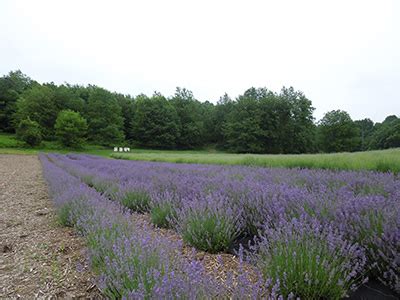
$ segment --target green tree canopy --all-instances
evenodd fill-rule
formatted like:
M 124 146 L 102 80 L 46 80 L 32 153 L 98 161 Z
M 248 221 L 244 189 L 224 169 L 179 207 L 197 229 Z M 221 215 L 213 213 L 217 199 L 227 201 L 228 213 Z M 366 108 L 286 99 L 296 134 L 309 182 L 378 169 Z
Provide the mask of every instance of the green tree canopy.
M 376 124 L 376 129 L 371 138 L 370 144 L 371 148 L 376 149 L 384 149 L 396 147 L 400 147 L 400 120 L 397 116 L 393 115 L 387 117 L 382 124 Z
M 228 116 L 232 111 L 235 104 L 233 100 L 229 96 L 226 92 L 218 101 L 216 106 L 214 108 L 213 118 L 214 130 L 211 141 L 212 143 L 216 143 L 218 148 L 223 149 L 227 148 L 225 137 L 223 129 L 226 125 Z
M 203 146 L 211 144 L 215 144 L 217 140 L 216 137 L 215 116 L 214 112 L 215 108 L 214 104 L 208 101 L 200 104 L 201 111 L 200 115 L 201 114 L 203 121 L 203 132 L 202 139 L 200 143 L 200 147 L 202 144 Z
M 292 88 L 283 88 L 280 94 L 274 93 L 266 88 L 250 88 L 234 102 L 227 98 L 222 103 L 217 105 L 217 111 L 223 120 L 222 131 L 224 135 L 223 139 L 227 149 L 231 151 L 238 152 L 277 153 L 301 153 L 314 151 L 314 138 L 313 108 L 310 101 L 300 91 L 296 91 Z M 227 115 L 223 119 L 223 114 Z
M 326 113 L 319 123 L 319 133 L 321 149 L 322 149 L 326 152 L 337 152 L 352 151 L 356 150 L 359 143 L 359 130 L 352 120 L 350 116 L 347 112 L 340 110 L 334 110 Z
M 239 97 L 222 128 L 226 147 L 230 151 L 243 153 L 250 152 L 254 152 L 258 153 L 263 152 L 263 141 L 264 133 L 261 127 L 261 113 L 256 99 L 250 97 L 246 95 Z
M 87 103 L 85 116 L 88 121 L 88 139 L 99 144 L 109 146 L 120 142 L 124 140 L 123 127 L 123 119 L 121 109 L 114 95 L 105 89 L 93 86 L 91 89 Z
M 29 116 L 28 118 L 21 121 L 18 126 L 16 132 L 18 140 L 19 139 L 23 141 L 32 147 L 36 146 L 40 144 L 42 140 L 42 137 L 40 128 L 39 124 L 35 121 L 30 120 Z
M 291 108 L 290 104 L 287 100 L 280 97 L 274 93 L 264 88 L 263 87 L 262 92 L 257 92 L 261 96 L 259 99 L 259 103 L 261 114 L 261 127 L 263 131 L 263 153 L 289 153 L 292 151 L 291 144 L 291 126 L 292 128 L 291 119 Z
M 55 104 L 58 110 L 59 111 L 69 109 L 83 114 L 85 104 L 84 100 L 80 97 L 76 90 L 73 89 L 70 85 L 66 84 L 67 85 L 54 86 L 56 85 L 48 86 L 53 89 L 54 93 L 54 98 Z
M 132 129 L 134 117 L 134 98 L 128 95 L 116 94 L 115 95 L 116 99 L 121 109 L 123 118 L 123 132 L 126 139 L 127 140 L 131 141 L 133 138 L 132 133 Z
M 170 100 L 176 111 L 178 116 L 178 123 L 179 136 L 176 143 L 179 148 L 188 149 L 197 147 L 204 144 L 204 138 L 205 130 L 203 117 L 201 103 L 195 99 L 192 92 L 184 88 L 182 89 L 177 86 L 175 94 Z
M 359 150 L 364 151 L 369 149 L 371 141 L 372 136 L 374 132 L 374 123 L 371 119 L 367 118 L 360 120 L 353 121 L 358 128 L 360 133 L 360 143 L 357 150 Z
M 313 116 L 314 108 L 311 101 L 300 91 L 296 91 L 293 87 L 287 88 L 283 87 L 278 97 L 288 104 L 290 108 L 290 121 L 288 127 L 288 134 L 286 140 L 287 144 L 285 146 L 287 150 L 282 152 L 291 153 L 305 153 L 314 152 L 316 149 L 315 139 L 316 129 Z
M 0 78 L 0 131 L 12 132 L 16 131 L 12 121 L 13 116 L 16 111 L 16 103 L 21 94 L 32 85 L 32 80 L 28 76 L 24 75 L 20 70 L 8 72 L 10 73 Z
M 226 94 L 215 104 L 208 101 L 202 102 L 196 100 L 191 91 L 184 88 L 177 88 L 173 97 L 167 98 L 156 92 L 151 98 L 140 94 L 137 98 L 109 91 L 93 85 L 88 86 L 64 84 L 58 85 L 52 82 L 40 84 L 32 80 L 20 71 L 14 71 L 0 78 L 0 132 L 15 132 L 21 122 L 28 119 L 37 123 L 43 139 L 48 140 L 55 138 L 55 126 L 57 117 L 61 111 L 68 110 L 78 113 L 87 121 L 87 139 L 94 143 L 107 146 L 116 145 L 125 140 L 146 147 L 184 149 L 189 149 L 213 146 L 219 149 L 235 152 L 274 153 L 297 153 L 350 151 L 399 147 L 399 119 L 396 115 L 389 116 L 381 123 L 375 123 L 369 119 L 358 120 L 353 122 L 347 113 L 339 110 L 327 113 L 319 123 L 315 124 L 312 103 L 302 92 L 290 87 L 283 87 L 278 94 L 265 88 L 250 88 L 233 100 Z M 61 139 L 59 131 L 56 136 Z
M 36 121 L 39 125 L 43 134 L 43 138 L 48 139 L 52 138 L 54 135 L 54 126 L 58 111 L 54 99 L 54 91 L 49 87 L 38 84 L 34 84 L 31 88 L 24 91 L 21 95 L 16 104 L 17 108 L 15 115 L 15 121 L 17 125 L 23 120 L 29 118 L 33 121 Z
M 56 135 L 59 140 L 64 146 L 77 148 L 82 147 L 84 142 L 87 131 L 87 123 L 85 119 L 77 112 L 70 110 L 62 110 L 58 115 L 55 125 Z
M 173 106 L 166 98 L 156 92 L 150 99 L 144 95 L 140 95 L 136 97 L 133 125 L 132 128 L 132 135 L 137 144 L 144 147 L 165 148 L 174 148 L 179 137 L 178 120 L 177 114 Z

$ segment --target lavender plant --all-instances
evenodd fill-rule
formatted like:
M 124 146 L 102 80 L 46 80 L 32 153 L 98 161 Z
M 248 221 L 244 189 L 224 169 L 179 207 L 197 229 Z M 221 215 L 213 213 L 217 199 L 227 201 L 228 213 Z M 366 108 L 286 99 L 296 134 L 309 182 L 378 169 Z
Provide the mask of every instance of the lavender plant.
M 173 228 L 174 220 L 178 219 L 177 218 L 177 211 L 181 206 L 181 202 L 179 197 L 173 189 L 171 191 L 167 190 L 155 191 L 151 193 L 150 210 L 150 214 L 152 223 L 158 227 L 169 228 Z
M 190 299 L 203 298 L 216 298 L 225 294 L 224 288 L 211 278 L 198 263 L 184 260 L 175 255 L 181 251 L 181 244 L 158 237 L 154 238 L 144 228 L 136 228 L 132 222 L 130 216 L 125 213 L 117 202 L 110 201 L 86 185 L 82 185 L 79 179 L 70 175 L 49 161 L 44 155 L 40 156 L 44 169 L 44 173 L 57 206 L 70 205 L 69 213 L 74 219 L 76 228 L 86 237 L 91 265 L 98 276 L 98 283 L 105 296 L 115 299 L 184 298 Z M 79 193 L 74 192 L 78 187 Z M 82 195 L 76 199 L 77 194 Z
M 349 291 L 353 290 L 360 284 L 363 277 L 364 267 L 366 260 L 363 249 L 359 245 L 348 242 L 331 226 L 324 226 L 316 220 L 311 221 L 294 219 L 290 221 L 282 220 L 273 228 L 266 227 L 260 236 L 260 240 L 256 246 L 256 253 L 252 257 L 266 278 L 271 278 L 280 282 L 280 291 L 284 297 L 294 296 L 306 299 L 340 299 L 348 295 Z
M 171 203 L 166 202 L 164 203 L 160 203 L 153 206 L 150 213 L 152 223 L 157 226 L 163 228 L 169 228 L 172 226 L 170 221 L 177 218 L 176 212 Z
M 50 155 L 53 162 L 80 180 L 96 188 L 106 197 L 113 199 L 117 203 L 122 203 L 121 199 L 124 189 L 130 186 L 136 191 L 146 191 L 146 209 L 134 208 L 138 210 L 149 210 L 154 223 L 159 226 L 169 226 L 180 232 L 187 242 L 201 249 L 210 249 L 215 252 L 231 247 L 239 233 L 250 235 L 265 235 L 265 228 L 271 231 L 279 231 L 279 224 L 301 218 L 305 222 L 313 222 L 317 220 L 322 228 L 327 228 L 340 236 L 340 241 L 359 246 L 365 253 L 367 261 L 365 267 L 369 272 L 368 276 L 377 278 L 394 290 L 399 290 L 400 224 L 400 176 L 391 173 L 315 170 L 299 169 L 273 169 L 236 166 L 221 166 L 139 162 L 106 159 L 83 155 L 64 156 L 60 155 Z M 293 239 L 301 240 L 301 236 L 293 235 Z M 320 245 L 322 239 L 318 239 L 314 244 Z M 338 260 L 340 265 L 346 262 Z
M 114 200 L 118 201 L 125 207 L 131 210 L 139 213 L 143 213 L 148 211 L 150 207 L 150 201 L 151 199 L 149 193 L 146 189 L 146 186 L 141 185 L 130 181 L 123 184 L 118 185 L 118 187 L 114 190 L 109 190 L 107 194 Z
M 226 250 L 241 232 L 242 224 L 241 219 L 241 213 L 239 209 L 233 205 L 229 206 L 224 198 L 218 195 L 210 195 L 200 199 L 194 199 L 186 203 L 178 211 L 176 222 L 176 227 L 181 234 L 184 241 L 198 249 L 215 253 Z
M 357 201 L 348 201 L 343 204 L 337 216 L 338 225 L 345 233 L 348 239 L 355 241 L 364 246 L 369 263 L 368 268 L 370 272 L 370 276 L 375 277 L 392 288 L 395 292 L 400 293 L 400 209 L 398 205 L 393 205 L 392 200 L 381 196 L 369 196 L 367 197 L 356 197 Z

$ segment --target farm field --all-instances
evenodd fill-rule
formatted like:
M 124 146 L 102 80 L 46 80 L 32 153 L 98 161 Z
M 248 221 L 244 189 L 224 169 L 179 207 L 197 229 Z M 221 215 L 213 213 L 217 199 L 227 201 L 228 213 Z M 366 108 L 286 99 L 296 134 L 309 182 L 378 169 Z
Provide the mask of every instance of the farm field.
M 275 169 L 240 166 L 181 164 L 111 160 L 93 156 L 73 154 L 69 155 L 50 154 L 41 156 L 44 172 L 62 224 L 73 227 L 86 238 L 91 265 L 100 289 L 107 297 L 156 298 L 275 298 L 280 294 L 285 298 L 298 297 L 306 299 L 340 299 L 357 292 L 372 282 L 379 282 L 388 299 L 395 299 L 399 291 L 400 195 L 400 180 L 395 174 L 361 171 L 337 171 L 275 168 Z M 197 250 L 188 255 L 188 246 Z
M 142 1 L 82 1 L 79 6 L 70 1 L 21 1 L 0 1 L 0 35 L 6 46 L 1 48 L 0 81 L 0 299 L 225 300 L 400 300 L 400 103 L 398 94 L 400 62 L 400 5 L 395 1 L 332 1 L 328 4 L 315 1 L 161 1 L 157 3 Z

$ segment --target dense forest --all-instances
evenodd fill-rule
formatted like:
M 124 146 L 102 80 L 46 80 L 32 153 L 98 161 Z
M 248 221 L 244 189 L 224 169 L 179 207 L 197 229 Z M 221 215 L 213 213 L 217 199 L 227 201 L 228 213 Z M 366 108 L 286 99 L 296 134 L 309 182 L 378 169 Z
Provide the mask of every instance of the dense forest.
M 13 71 L 0 78 L 0 132 L 16 133 L 19 138 L 32 146 L 40 144 L 41 140 L 56 140 L 68 147 L 81 147 L 85 141 L 105 146 L 122 145 L 131 145 L 147 148 L 170 149 L 194 149 L 208 147 L 215 147 L 222 150 L 241 153 L 300 153 L 358 151 L 396 147 L 400 147 L 400 119 L 394 115 L 389 116 L 381 123 L 374 123 L 371 119 L 353 120 L 347 112 L 340 110 L 328 111 L 318 123 L 313 116 L 314 109 L 311 102 L 303 93 L 292 88 L 283 87 L 278 94 L 265 88 L 250 88 L 235 99 L 231 99 L 227 94 L 223 95 L 216 104 L 207 101 L 201 102 L 196 99 L 191 91 L 179 87 L 171 98 L 156 92 L 151 96 L 141 94 L 135 97 L 112 92 L 93 85 L 84 86 L 67 84 L 59 85 L 52 83 L 40 84 L 19 71 Z

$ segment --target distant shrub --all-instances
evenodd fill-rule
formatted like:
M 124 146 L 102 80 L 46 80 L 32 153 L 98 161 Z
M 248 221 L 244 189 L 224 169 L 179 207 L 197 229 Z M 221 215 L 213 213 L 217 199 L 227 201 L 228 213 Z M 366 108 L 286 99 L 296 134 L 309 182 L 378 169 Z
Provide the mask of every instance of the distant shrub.
M 21 121 L 18 126 L 16 133 L 18 138 L 26 143 L 32 147 L 36 146 L 40 144 L 42 140 L 42 136 L 41 131 L 39 124 L 35 121 L 30 120 L 30 118 Z
M 13 135 L 3 134 L 0 133 L 0 148 L 19 148 L 23 146 L 23 143 L 15 138 Z
M 58 115 L 55 125 L 56 135 L 59 140 L 64 146 L 77 148 L 82 147 L 85 140 L 85 136 L 87 131 L 87 124 L 85 119 L 77 112 L 70 110 L 62 110 Z

